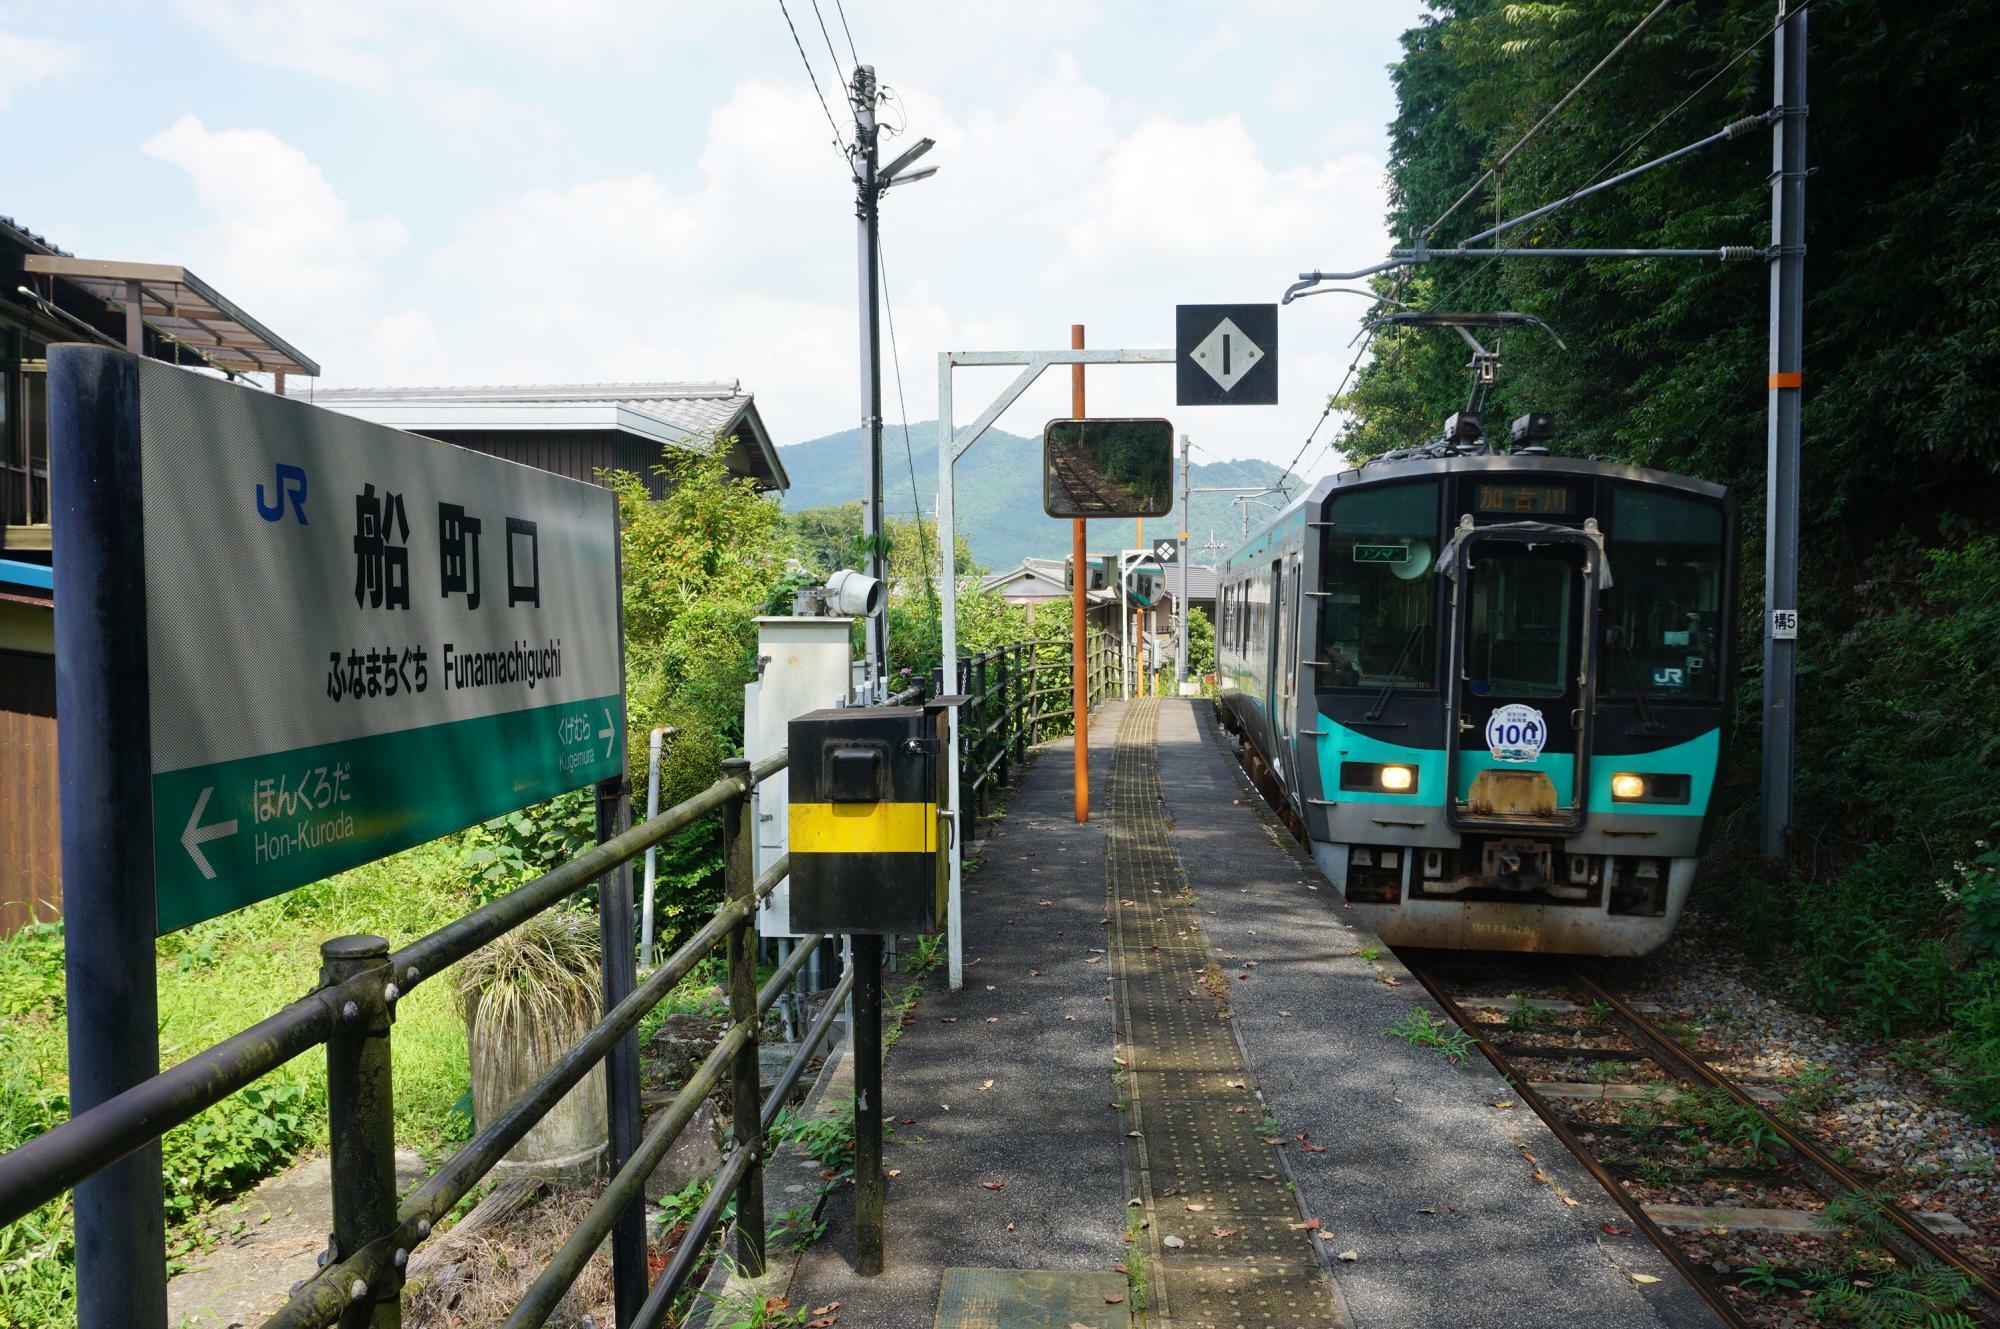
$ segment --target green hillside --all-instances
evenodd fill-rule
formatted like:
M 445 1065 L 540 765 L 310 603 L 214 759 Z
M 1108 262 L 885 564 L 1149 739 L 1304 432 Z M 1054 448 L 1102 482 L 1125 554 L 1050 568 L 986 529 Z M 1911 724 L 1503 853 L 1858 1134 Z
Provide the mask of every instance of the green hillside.
M 987 569 L 1013 568 L 1026 556 L 1061 557 L 1070 552 L 1070 523 L 1048 518 L 1042 512 L 1040 441 L 991 429 L 959 466 L 957 510 L 961 535 L 980 564 Z M 780 448 L 781 458 L 793 484 L 782 500 L 788 513 L 859 499 L 862 480 L 860 431 L 855 429 Z M 926 421 L 909 426 L 910 462 L 906 462 L 902 427 L 890 424 L 884 434 L 885 510 L 892 515 L 912 514 L 912 462 L 917 500 L 926 519 L 932 515 L 936 486 L 936 424 Z M 1197 494 L 1192 503 L 1193 524 L 1188 526 L 1197 561 L 1208 561 L 1199 548 L 1211 537 L 1232 548 L 1242 530 L 1241 510 L 1230 506 L 1227 494 Z M 1190 468 L 1194 487 L 1271 483 L 1284 472 L 1273 463 L 1249 461 L 1196 463 Z M 1092 523 L 1090 542 L 1093 550 L 1131 547 L 1135 534 L 1131 521 Z M 1179 513 L 1148 525 L 1149 535 L 1178 532 Z M 1253 507 L 1253 525 L 1267 509 Z M 1293 479 L 1292 495 L 1301 492 L 1301 482 Z

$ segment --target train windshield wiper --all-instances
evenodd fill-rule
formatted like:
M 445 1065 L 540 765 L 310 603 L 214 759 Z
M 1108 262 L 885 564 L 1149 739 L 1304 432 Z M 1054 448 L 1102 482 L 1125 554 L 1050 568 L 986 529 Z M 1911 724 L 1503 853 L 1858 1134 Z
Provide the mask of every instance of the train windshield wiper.
M 1624 662 L 1627 681 L 1635 701 L 1642 727 L 1645 731 L 1654 731 L 1664 728 L 1652 715 L 1640 677 L 1635 656 L 1624 633 L 1614 632 L 1617 650 Z
M 1388 673 L 1386 680 L 1364 719 L 1371 722 L 1379 719 L 1386 704 L 1400 680 L 1400 674 L 1404 663 L 1423 632 L 1429 628 L 1429 623 L 1419 623 L 1412 628 Z

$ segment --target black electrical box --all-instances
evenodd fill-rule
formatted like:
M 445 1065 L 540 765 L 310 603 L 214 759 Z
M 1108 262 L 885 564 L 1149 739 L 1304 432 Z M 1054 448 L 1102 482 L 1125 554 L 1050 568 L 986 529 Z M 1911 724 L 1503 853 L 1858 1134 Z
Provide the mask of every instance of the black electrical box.
M 921 934 L 933 930 L 941 913 L 945 878 L 941 823 L 947 708 L 934 705 L 826 709 L 793 718 L 788 729 L 789 781 L 790 926 L 799 933 Z

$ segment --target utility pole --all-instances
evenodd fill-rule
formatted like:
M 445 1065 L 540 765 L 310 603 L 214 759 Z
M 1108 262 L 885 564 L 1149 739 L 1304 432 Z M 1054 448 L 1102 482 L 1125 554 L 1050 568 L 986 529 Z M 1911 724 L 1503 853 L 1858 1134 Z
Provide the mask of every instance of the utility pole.
M 883 169 L 878 167 L 879 129 L 875 113 L 880 88 L 873 66 L 856 65 L 848 91 L 855 118 L 855 140 L 848 150 L 856 189 L 863 461 L 862 536 L 867 549 L 867 575 L 885 584 L 878 609 L 865 620 L 866 661 L 873 701 L 885 702 L 888 696 L 887 623 L 889 601 L 883 519 L 883 485 L 880 345 L 879 341 L 880 267 L 879 209 L 881 196 L 893 187 L 935 174 L 936 166 L 910 172 L 904 169 L 935 146 L 932 139 L 922 138 Z M 947 688 L 955 688 L 952 675 L 947 677 Z
M 888 596 L 882 515 L 883 466 L 882 461 L 881 372 L 878 317 L 879 299 L 879 217 L 880 187 L 877 182 L 879 129 L 875 115 L 878 86 L 872 65 L 856 65 L 849 90 L 856 123 L 855 141 L 849 150 L 857 189 L 856 211 L 859 273 L 863 471 L 862 537 L 867 551 L 867 576 L 885 584 L 877 611 L 865 619 L 865 652 L 873 702 L 887 700 L 887 626 Z M 947 691 L 956 690 L 948 674 Z
M 1774 39 L 1774 79 L 1777 114 L 1772 130 L 1769 380 L 1767 406 L 1768 458 L 1765 621 L 1763 629 L 1764 696 L 1760 847 L 1765 858 L 1783 857 L 1792 820 L 1795 733 L 1805 227 L 1807 80 L 1807 18 L 1804 5 L 1779 0 L 1779 27 Z

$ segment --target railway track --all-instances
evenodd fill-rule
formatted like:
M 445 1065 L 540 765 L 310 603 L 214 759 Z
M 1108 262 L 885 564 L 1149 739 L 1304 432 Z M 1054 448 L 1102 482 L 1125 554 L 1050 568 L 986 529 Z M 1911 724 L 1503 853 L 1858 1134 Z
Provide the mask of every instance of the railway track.
M 1959 1246 L 1974 1235 L 1951 1215 L 1908 1209 L 1835 1156 L 1840 1146 L 1816 1138 L 1781 1111 L 1784 1095 L 1769 1088 L 1737 1083 L 1651 1018 L 1646 1004 L 1625 999 L 1577 967 L 1497 969 L 1487 958 L 1404 952 L 1403 961 L 1436 1001 L 1618 1204 L 1635 1230 L 1650 1239 L 1728 1325 L 1762 1328 L 1808 1308 L 1835 1320 L 1917 1326 L 2000 1325 L 2000 1280 Z M 1793 1252 L 1791 1263 L 1772 1250 Z

